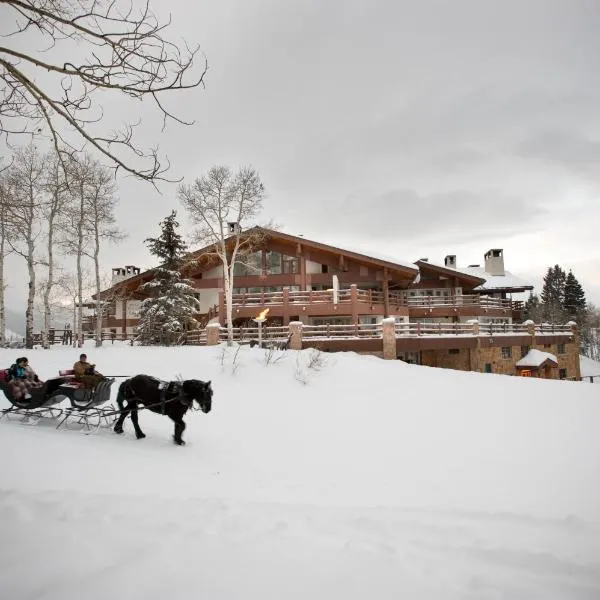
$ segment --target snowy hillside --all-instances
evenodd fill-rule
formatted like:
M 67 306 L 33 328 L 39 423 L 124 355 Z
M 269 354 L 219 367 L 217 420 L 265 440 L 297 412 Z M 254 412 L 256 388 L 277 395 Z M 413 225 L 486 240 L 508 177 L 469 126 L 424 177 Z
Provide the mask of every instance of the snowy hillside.
M 0 588 L 5 598 L 86 599 L 124 598 L 313 599 L 593 599 L 600 598 L 600 435 L 600 399 L 594 385 L 432 369 L 350 354 L 279 353 L 281 360 L 267 364 L 265 351 L 246 348 L 222 356 L 222 348 L 132 348 L 115 344 L 98 350 L 88 345 L 88 357 L 106 374 L 150 373 L 167 379 L 180 375 L 212 380 L 215 393 L 211 414 L 188 413 L 185 448 L 171 444 L 172 424 L 165 417 L 140 412 L 140 423 L 148 438 L 137 441 L 128 420 L 123 437 L 106 430 L 90 437 L 74 430 L 56 431 L 52 425 L 25 425 L 14 420 L 0 422 L 0 454 L 4 457 L 0 485 Z M 44 379 L 73 364 L 79 352 L 64 347 L 27 352 L 30 362 Z M 2 349 L 0 364 L 9 365 L 18 355 Z
M 581 374 L 583 377 L 588 376 L 600 376 L 600 362 L 591 359 L 584 356 L 580 356 L 580 360 Z M 600 377 L 596 378 L 598 379 L 594 379 L 594 383 L 600 383 Z

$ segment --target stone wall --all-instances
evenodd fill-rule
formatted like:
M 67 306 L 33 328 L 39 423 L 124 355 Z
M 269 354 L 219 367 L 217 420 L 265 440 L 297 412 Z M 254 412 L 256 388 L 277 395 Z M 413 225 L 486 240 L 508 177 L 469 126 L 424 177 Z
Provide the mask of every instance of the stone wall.
M 421 353 L 421 361 L 422 365 L 443 368 L 467 371 L 471 370 L 471 349 L 467 348 L 461 348 L 459 349 L 429 350 L 423 350 Z

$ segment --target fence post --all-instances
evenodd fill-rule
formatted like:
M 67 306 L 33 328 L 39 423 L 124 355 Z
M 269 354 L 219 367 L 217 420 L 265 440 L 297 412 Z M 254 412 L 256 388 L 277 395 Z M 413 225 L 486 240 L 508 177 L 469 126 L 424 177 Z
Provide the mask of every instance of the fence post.
M 219 340 L 221 325 L 218 323 L 213 323 L 206 326 L 206 333 L 207 345 L 219 345 Z
M 289 308 L 289 295 L 290 289 L 288 286 L 284 286 L 282 290 L 283 314 L 283 324 L 284 326 L 289 324 L 290 311 Z
M 382 341 L 383 359 L 397 359 L 396 346 L 395 317 L 389 317 L 382 320 Z
M 289 327 L 290 341 L 289 348 L 292 350 L 302 350 L 302 331 L 303 323 L 300 321 L 293 321 L 289 323 Z
M 575 364 L 575 373 L 577 377 L 581 378 L 581 373 L 579 353 L 580 343 L 580 336 L 578 327 L 577 323 L 573 321 L 570 321 L 566 324 L 571 327 L 572 338 L 572 342 L 574 346 Z M 591 376 L 589 381 L 593 383 L 593 379 Z
M 351 284 L 350 289 L 351 304 L 351 308 L 352 322 L 355 323 L 358 321 L 358 290 L 356 284 Z

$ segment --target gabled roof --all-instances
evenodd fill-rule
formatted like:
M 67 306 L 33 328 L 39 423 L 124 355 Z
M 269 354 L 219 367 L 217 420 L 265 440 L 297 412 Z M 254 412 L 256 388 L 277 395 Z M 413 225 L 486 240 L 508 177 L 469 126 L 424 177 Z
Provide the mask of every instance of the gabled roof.
M 494 291 L 505 291 L 520 292 L 533 290 L 534 286 L 521 279 L 510 272 L 505 270 L 504 275 L 492 275 L 486 272 L 484 268 L 480 267 L 464 267 L 463 271 L 484 279 L 484 282 L 476 289 L 479 291 L 487 290 Z
M 476 275 L 460 270 L 451 268 L 424 260 L 419 260 L 414 263 L 419 267 L 419 270 L 424 272 L 431 271 L 437 274 L 458 279 L 464 281 L 472 287 L 479 286 L 485 282 L 485 279 Z
M 359 251 L 341 248 L 307 239 L 302 236 L 296 236 L 272 229 L 257 226 L 250 229 L 245 233 L 256 231 L 263 232 L 269 239 L 277 239 L 336 254 L 341 254 L 362 263 L 375 265 L 402 274 L 404 278 L 412 280 L 418 273 L 418 268 L 410 263 L 397 260 L 391 257 L 377 256 Z M 142 283 L 151 280 L 154 269 L 150 269 L 132 277 L 120 281 L 101 293 L 100 298 L 112 290 L 120 288 L 128 288 L 137 287 Z M 188 259 L 198 258 L 209 253 L 216 244 L 210 244 L 188 254 Z M 226 242 L 233 240 L 235 236 L 233 235 L 226 238 Z
M 554 367 L 558 367 L 558 361 L 556 356 L 550 353 L 541 351 L 537 349 L 530 349 L 528 353 L 516 363 L 516 367 L 532 367 L 539 368 L 547 364 Z

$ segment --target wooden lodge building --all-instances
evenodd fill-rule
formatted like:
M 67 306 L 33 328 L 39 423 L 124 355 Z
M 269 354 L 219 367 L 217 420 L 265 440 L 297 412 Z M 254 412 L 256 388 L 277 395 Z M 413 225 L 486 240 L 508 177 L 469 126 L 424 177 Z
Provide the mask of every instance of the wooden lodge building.
M 234 267 L 233 313 L 235 327 L 257 327 L 253 319 L 264 309 L 269 308 L 267 326 L 282 330 L 295 322 L 301 322 L 306 332 L 327 328 L 328 336 L 321 336 L 319 347 L 332 350 L 353 350 L 384 355 L 373 342 L 377 337 L 381 346 L 381 329 L 384 319 L 393 318 L 396 324 L 397 349 L 393 357 L 417 363 L 473 370 L 516 373 L 515 363 L 525 348 L 535 347 L 531 339 L 523 340 L 524 325 L 517 325 L 523 318 L 523 302 L 512 299 L 512 295 L 532 290 L 533 286 L 517 278 L 504 268 L 504 258 L 502 249 L 490 249 L 484 256 L 484 264 L 458 268 L 455 255 L 446 256 L 444 264 L 435 264 L 424 258 L 410 264 L 388 257 L 369 255 L 273 230 L 255 228 L 260 234 L 261 244 Z M 153 270 L 142 272 L 135 266 L 113 269 L 112 287 L 101 293 L 100 299 L 111 302 L 102 329 L 121 339 L 134 334 L 144 293 L 139 287 L 153 278 Z M 213 322 L 225 325 L 225 304 L 222 267 L 218 258 L 206 247 L 190 254 L 192 267 L 187 267 L 183 275 L 193 282 L 201 306 L 198 318 L 200 331 Z M 476 365 L 472 358 L 475 338 L 471 331 L 474 321 L 482 331 L 494 332 L 503 327 L 504 342 L 518 349 L 509 367 L 502 364 L 503 358 Z M 564 328 L 546 336 L 540 349 L 558 352 L 558 344 L 573 343 L 573 331 Z M 565 372 L 565 359 L 560 361 L 555 376 L 578 376 L 578 362 Z M 509 352 L 497 340 L 490 345 L 505 357 Z M 309 347 L 312 341 L 306 338 L 301 347 Z M 377 336 L 362 335 L 369 332 L 379 331 Z M 437 335 L 426 334 L 437 328 Z M 346 331 L 348 335 L 329 334 Z M 519 328 L 518 336 L 509 336 Z M 230 224 L 232 234 L 237 224 Z

